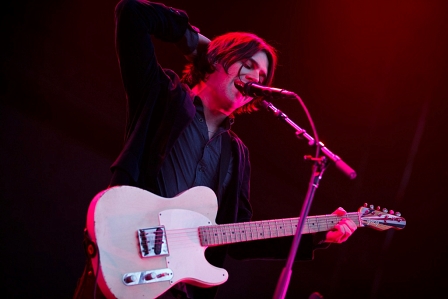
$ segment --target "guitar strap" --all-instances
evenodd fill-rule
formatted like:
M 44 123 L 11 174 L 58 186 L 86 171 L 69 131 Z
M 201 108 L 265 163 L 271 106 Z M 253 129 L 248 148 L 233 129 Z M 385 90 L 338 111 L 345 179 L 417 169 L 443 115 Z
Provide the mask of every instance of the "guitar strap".
M 223 195 L 223 189 L 222 191 L 224 181 L 229 168 L 230 161 L 231 155 L 231 140 L 229 132 L 228 131 L 222 134 L 221 145 L 221 150 L 220 163 L 219 170 L 218 189 L 217 187 L 218 195 L 218 202 L 220 202 Z

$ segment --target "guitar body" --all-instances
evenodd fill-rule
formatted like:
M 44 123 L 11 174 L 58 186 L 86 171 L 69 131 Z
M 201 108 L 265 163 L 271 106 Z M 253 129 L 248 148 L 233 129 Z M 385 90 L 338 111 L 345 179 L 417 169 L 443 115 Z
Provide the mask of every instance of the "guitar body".
M 203 287 L 212 287 L 223 283 L 229 278 L 226 270 L 210 265 L 204 257 L 204 252 L 207 246 L 201 246 L 198 231 L 199 226 L 215 225 L 217 206 L 216 196 L 211 189 L 204 187 L 196 187 L 188 190 L 173 198 L 164 198 L 138 188 L 129 186 L 117 186 L 101 192 L 91 201 L 87 215 L 87 230 L 91 239 L 97 246 L 97 253 L 91 258 L 98 285 L 107 298 L 155 298 L 179 282 L 184 282 Z M 163 246 L 162 253 L 154 253 L 154 247 L 149 247 L 149 256 L 143 257 L 138 236 L 140 229 L 153 228 L 164 229 L 166 236 L 163 240 Z

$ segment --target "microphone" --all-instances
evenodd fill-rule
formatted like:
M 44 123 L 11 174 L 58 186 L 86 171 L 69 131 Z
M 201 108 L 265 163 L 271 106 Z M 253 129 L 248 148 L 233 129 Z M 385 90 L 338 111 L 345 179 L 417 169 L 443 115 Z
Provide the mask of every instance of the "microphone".
M 235 80 L 234 84 L 237 89 L 244 95 L 255 97 L 259 97 L 282 98 L 295 98 L 298 96 L 293 92 L 282 89 L 271 87 L 261 85 L 253 82 L 249 82 L 245 83 L 240 80 Z

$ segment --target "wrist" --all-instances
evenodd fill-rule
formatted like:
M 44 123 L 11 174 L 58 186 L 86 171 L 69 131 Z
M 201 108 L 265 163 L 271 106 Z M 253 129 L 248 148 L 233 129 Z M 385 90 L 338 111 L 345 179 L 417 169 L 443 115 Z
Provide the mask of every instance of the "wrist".
M 176 46 L 180 49 L 181 53 L 186 56 L 191 54 L 197 49 L 199 42 L 199 30 L 197 27 L 193 26 L 189 23 L 184 34 L 181 39 L 177 42 L 176 41 Z

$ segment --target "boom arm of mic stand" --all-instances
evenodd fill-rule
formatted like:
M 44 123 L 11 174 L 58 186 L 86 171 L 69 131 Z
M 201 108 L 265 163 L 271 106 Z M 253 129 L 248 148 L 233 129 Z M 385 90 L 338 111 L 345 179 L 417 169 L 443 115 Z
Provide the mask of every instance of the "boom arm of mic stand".
M 269 111 L 270 111 L 281 120 L 286 122 L 288 124 L 294 129 L 296 130 L 296 134 L 298 137 L 302 137 L 308 140 L 308 144 L 311 146 L 315 144 L 314 138 L 308 134 L 305 130 L 301 128 L 291 120 L 288 116 L 278 109 L 271 103 L 264 100 L 260 104 Z M 333 153 L 321 142 L 319 142 L 320 148 L 323 153 L 331 160 L 332 160 L 337 168 L 351 179 L 354 179 L 357 175 L 355 171 L 348 165 L 338 156 Z

